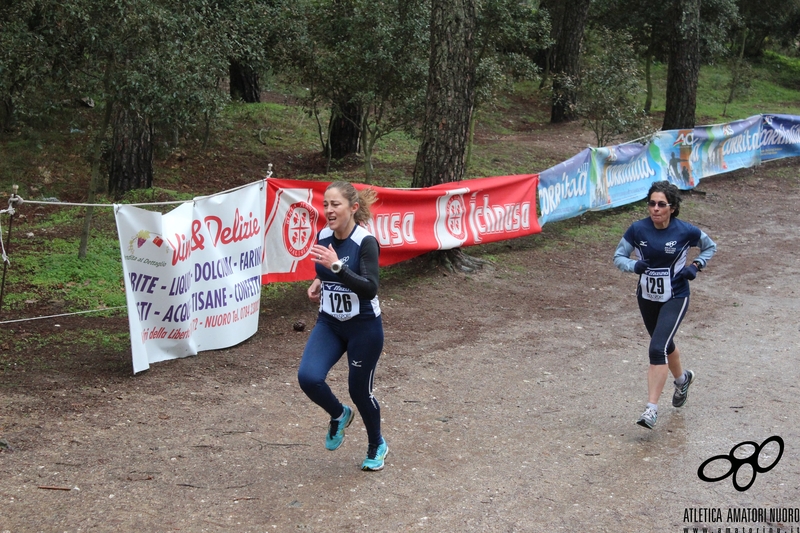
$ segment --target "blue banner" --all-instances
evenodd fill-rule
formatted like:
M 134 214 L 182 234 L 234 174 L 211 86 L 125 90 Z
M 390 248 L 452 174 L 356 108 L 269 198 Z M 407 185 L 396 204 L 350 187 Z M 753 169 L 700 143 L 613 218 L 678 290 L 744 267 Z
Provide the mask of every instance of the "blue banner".
M 539 195 L 540 225 L 577 216 L 589 210 L 600 210 L 628 204 L 645 198 L 652 182 L 668 180 L 684 191 L 696 187 L 702 178 L 760 165 L 760 161 L 800 155 L 800 117 L 788 115 L 756 115 L 745 119 L 723 124 L 657 132 L 647 144 L 633 143 L 584 150 L 572 158 L 541 173 L 538 191 Z
M 761 161 L 760 148 L 761 138 L 761 114 L 741 120 L 719 125 L 695 127 L 692 150 L 692 160 L 693 176 L 696 182 L 703 178 L 740 169 L 759 165 Z
M 775 115 L 763 115 L 763 119 L 761 139 L 761 160 L 770 160 L 788 157 L 794 157 L 800 155 L 800 117 L 789 115 L 773 114 Z
M 645 145 L 637 143 L 630 143 L 621 145 L 592 149 L 591 180 L 591 207 L 594 211 L 628 204 L 644 198 L 652 182 L 664 179 L 663 174 L 663 159 L 657 145 L 652 143 Z
M 682 190 L 689 189 L 695 186 L 699 180 L 695 175 L 693 167 L 693 149 L 695 134 L 695 129 L 687 129 L 683 130 L 676 130 L 660 131 L 653 137 L 651 144 L 656 146 L 662 162 L 662 180 L 668 180 Z
M 561 220 L 576 216 L 590 209 L 590 199 L 588 183 L 589 179 L 590 149 L 585 149 L 570 159 L 540 173 L 538 189 L 540 213 L 539 224 Z

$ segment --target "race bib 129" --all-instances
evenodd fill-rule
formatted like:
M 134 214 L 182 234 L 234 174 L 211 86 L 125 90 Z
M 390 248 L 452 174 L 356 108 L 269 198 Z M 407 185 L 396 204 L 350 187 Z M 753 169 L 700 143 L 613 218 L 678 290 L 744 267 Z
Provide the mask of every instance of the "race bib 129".
M 658 302 L 666 302 L 671 298 L 672 294 L 670 268 L 659 268 L 657 269 L 648 269 L 640 276 L 640 284 L 642 297 L 648 300 Z

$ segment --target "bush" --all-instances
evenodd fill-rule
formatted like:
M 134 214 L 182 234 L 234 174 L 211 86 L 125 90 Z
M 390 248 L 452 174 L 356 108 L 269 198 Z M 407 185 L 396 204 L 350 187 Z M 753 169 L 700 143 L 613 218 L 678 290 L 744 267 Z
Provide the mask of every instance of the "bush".
M 585 126 L 595 133 L 598 147 L 606 146 L 624 138 L 636 138 L 651 132 L 647 117 L 638 101 L 638 96 L 644 93 L 641 83 L 642 75 L 630 36 L 625 33 L 602 29 L 587 32 L 585 50 L 583 55 L 576 113 L 583 119 Z

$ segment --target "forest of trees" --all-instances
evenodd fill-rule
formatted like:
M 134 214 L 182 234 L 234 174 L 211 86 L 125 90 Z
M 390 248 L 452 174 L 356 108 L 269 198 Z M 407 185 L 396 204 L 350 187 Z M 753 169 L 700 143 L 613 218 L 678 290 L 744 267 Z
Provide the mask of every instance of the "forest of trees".
M 150 187 L 153 179 L 153 147 L 157 142 L 175 145 L 188 130 L 207 140 L 216 118 L 231 99 L 258 103 L 264 79 L 275 79 L 309 89 L 301 104 L 318 120 L 322 153 L 330 160 L 354 154 L 363 154 L 368 181 L 374 142 L 393 131 L 406 130 L 420 141 L 413 178 L 414 186 L 427 186 L 463 178 L 474 111 L 517 80 L 535 80 L 552 90 L 551 122 L 605 118 L 591 99 L 620 85 L 609 80 L 631 78 L 632 72 L 641 72 L 647 86 L 646 99 L 618 99 L 614 105 L 634 114 L 648 113 L 652 97 L 648 66 L 655 60 L 668 65 L 664 130 L 694 127 L 698 75 L 701 64 L 738 56 L 754 61 L 769 48 L 796 55 L 800 20 L 800 0 L 666 0 L 658 4 L 641 0 L 450 0 L 181 0 L 8 0 L 0 8 L 0 136 L 24 125 L 32 127 L 51 110 L 83 106 L 97 107 L 99 120 L 87 153 L 93 170 L 88 197 L 107 191 L 117 196 L 131 189 Z

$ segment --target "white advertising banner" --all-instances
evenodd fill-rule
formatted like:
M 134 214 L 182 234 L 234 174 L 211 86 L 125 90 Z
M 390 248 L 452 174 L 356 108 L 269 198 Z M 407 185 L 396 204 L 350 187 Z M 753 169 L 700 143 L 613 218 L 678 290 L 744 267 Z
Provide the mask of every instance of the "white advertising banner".
M 265 197 L 264 182 L 257 182 L 232 192 L 197 199 L 164 214 L 124 205 L 115 205 L 116 221 L 120 243 L 131 337 L 134 374 L 147 369 L 151 363 L 193 355 L 199 352 L 229 347 L 244 341 L 257 332 L 261 287 L 261 270 Z

